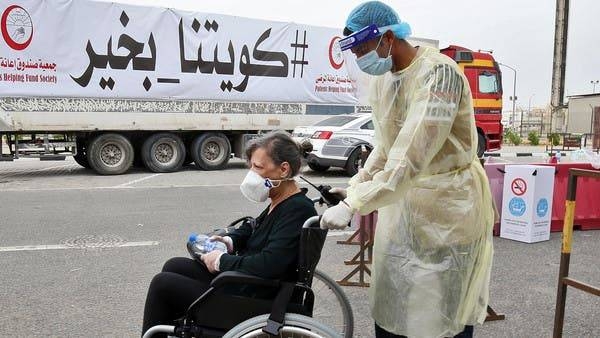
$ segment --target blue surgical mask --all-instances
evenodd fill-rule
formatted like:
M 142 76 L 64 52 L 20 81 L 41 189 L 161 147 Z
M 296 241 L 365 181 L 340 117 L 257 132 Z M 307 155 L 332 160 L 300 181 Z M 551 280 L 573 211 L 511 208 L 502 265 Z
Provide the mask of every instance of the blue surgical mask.
M 391 54 L 391 49 L 392 45 L 390 43 L 390 48 L 388 52 L 388 56 L 385 58 L 381 58 L 377 53 L 377 49 L 379 46 L 383 37 L 383 35 L 380 39 L 376 48 L 368 53 L 356 59 L 357 64 L 361 70 L 368 74 L 377 76 L 382 75 L 391 70 L 393 65 Z

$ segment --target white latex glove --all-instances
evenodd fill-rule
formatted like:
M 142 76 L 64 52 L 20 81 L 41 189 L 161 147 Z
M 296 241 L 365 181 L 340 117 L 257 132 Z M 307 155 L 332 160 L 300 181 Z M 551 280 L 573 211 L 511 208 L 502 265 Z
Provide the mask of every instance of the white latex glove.
M 351 220 L 354 213 L 352 209 L 343 201 L 335 206 L 329 208 L 324 212 L 320 222 L 320 227 L 323 229 L 345 229 L 349 224 Z
M 332 194 L 337 195 L 342 199 L 344 199 L 347 197 L 347 193 L 345 188 L 341 188 L 335 187 L 333 188 L 331 188 L 328 192 Z

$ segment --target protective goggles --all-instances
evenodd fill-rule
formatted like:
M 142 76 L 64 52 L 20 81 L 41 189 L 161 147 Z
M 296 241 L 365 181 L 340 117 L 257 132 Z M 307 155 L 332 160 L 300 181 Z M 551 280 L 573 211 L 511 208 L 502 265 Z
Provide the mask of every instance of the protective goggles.
M 367 41 L 380 36 L 380 29 L 374 23 L 358 31 L 339 41 L 340 46 L 342 51 L 348 50 L 357 46 Z

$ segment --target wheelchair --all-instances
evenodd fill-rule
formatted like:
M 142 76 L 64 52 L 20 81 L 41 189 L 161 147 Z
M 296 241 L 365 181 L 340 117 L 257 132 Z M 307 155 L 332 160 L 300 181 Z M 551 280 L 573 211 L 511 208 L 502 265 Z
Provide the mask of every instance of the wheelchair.
M 223 337 L 227 338 L 240 337 L 342 337 L 338 332 L 312 318 L 314 302 L 314 294 L 311 286 L 316 267 L 328 232 L 319 228 L 319 216 L 314 216 L 305 221 L 301 230 L 296 281 L 292 282 L 266 279 L 234 271 L 222 272 L 212 281 L 209 289 L 189 306 L 184 316 L 176 321 L 175 325 L 158 325 L 150 328 L 144 333 L 143 338 L 148 338 L 158 333 L 164 333 L 176 337 Z M 235 286 L 252 287 L 262 293 L 274 294 L 274 297 L 247 296 L 235 291 Z

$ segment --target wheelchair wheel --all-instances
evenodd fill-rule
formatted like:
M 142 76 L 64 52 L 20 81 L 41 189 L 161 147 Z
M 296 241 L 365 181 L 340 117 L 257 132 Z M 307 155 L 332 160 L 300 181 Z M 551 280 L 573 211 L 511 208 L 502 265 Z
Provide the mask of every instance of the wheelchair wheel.
M 312 318 L 296 314 L 289 313 L 285 315 L 285 322 L 277 337 L 284 338 L 340 338 L 339 334 L 333 329 L 319 322 Z M 266 326 L 270 314 L 266 314 L 251 318 L 239 324 L 226 333 L 222 338 L 269 338 L 274 337 L 261 331 Z
M 353 333 L 354 323 L 353 312 L 349 301 L 340 286 L 330 277 L 317 269 L 315 270 L 311 288 L 315 296 L 313 311 L 313 318 L 319 322 L 326 323 L 338 332 L 341 337 L 348 338 L 353 338 Z

